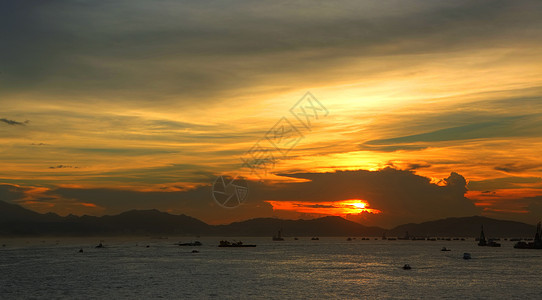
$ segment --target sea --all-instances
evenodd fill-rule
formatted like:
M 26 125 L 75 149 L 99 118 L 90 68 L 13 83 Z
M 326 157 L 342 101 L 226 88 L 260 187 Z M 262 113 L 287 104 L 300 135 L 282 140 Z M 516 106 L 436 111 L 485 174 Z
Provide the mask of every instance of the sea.
M 344 237 L 321 237 L 317 241 L 307 237 L 287 238 L 283 241 L 273 241 L 269 238 L 255 237 L 226 238 L 231 241 L 240 240 L 247 244 L 257 244 L 256 248 L 217 248 L 221 237 L 113 238 L 96 238 L 0 239 L 0 299 L 255 299 L 489 299 L 542 299 L 542 250 L 514 249 L 513 242 L 503 240 L 501 248 L 479 247 L 473 239 L 455 241 L 363 240 L 359 238 L 349 241 Z M 191 242 L 200 240 L 203 246 L 177 246 L 178 242 Z M 470 253 L 472 260 L 462 259 L 465 252 Z M 411 265 L 410 271 L 402 269 L 405 264 Z M 105 248 L 94 248 L 101 241 Z M 442 246 L 451 249 L 446 252 L 441 251 Z

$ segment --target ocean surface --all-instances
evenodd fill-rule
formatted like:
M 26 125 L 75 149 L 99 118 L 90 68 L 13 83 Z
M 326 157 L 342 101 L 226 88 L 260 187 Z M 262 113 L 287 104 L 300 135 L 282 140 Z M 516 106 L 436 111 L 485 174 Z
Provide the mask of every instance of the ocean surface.
M 96 298 L 123 299 L 157 298 L 190 299 L 302 299 L 306 298 L 329 299 L 387 298 L 392 299 L 455 299 L 459 298 L 470 299 L 495 298 L 502 299 L 542 299 L 542 250 L 522 250 L 513 248 L 513 242 L 501 241 L 502 248 L 478 247 L 473 239 L 462 241 L 405 241 L 369 240 L 321 237 L 319 241 L 313 241 L 309 238 L 287 239 L 281 242 L 274 242 L 269 238 L 229 238 L 229 240 L 241 240 L 246 244 L 257 244 L 257 248 L 217 248 L 220 238 L 204 237 L 200 238 L 170 237 L 166 239 L 134 238 L 103 238 L 104 249 L 93 248 L 101 239 L 0 239 L 0 299 L 34 298 L 39 299 L 73 298 L 82 299 Z M 204 245 L 197 247 L 180 247 L 173 243 L 190 242 L 198 239 Z M 472 254 L 472 260 L 463 260 L 464 251 Z M 402 270 L 403 264 L 410 264 L 412 270 Z M 443 246 L 453 250 L 448 252 L 439 251 Z M 195 248 L 200 253 L 191 253 Z M 79 253 L 81 247 L 85 252 Z

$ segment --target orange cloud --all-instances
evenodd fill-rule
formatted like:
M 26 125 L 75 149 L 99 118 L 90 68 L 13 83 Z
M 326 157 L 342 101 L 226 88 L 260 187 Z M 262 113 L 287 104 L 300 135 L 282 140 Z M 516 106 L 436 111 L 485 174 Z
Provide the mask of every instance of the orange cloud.
M 380 210 L 367 208 L 369 205 L 367 201 L 356 199 L 330 202 L 312 202 L 290 201 L 264 201 L 272 205 L 273 210 L 289 211 L 301 213 L 342 216 L 346 215 L 366 213 L 378 214 L 382 212 Z

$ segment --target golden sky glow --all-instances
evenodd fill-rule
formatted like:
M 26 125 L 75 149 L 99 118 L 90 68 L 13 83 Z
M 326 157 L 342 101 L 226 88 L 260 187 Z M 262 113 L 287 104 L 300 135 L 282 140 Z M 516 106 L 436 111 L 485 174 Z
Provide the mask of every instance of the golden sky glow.
M 162 1 L 159 5 L 141 1 L 117 1 L 86 4 L 52 1 L 35 6 L 16 5 L 0 13 L 16 29 L 5 32 L 6 47 L 2 47 L 0 70 L 0 197 L 39 211 L 98 215 L 138 208 L 153 208 L 189 214 L 213 223 L 264 216 L 303 217 L 307 214 L 375 214 L 374 224 L 388 226 L 396 221 L 420 221 L 446 215 L 438 210 L 438 202 L 452 200 L 474 206 L 463 214 L 479 214 L 534 223 L 542 215 L 542 43 L 541 5 L 539 1 L 482 2 L 458 1 L 343 1 L 339 4 L 284 2 L 251 4 L 239 1 L 209 7 L 197 2 Z M 429 192 L 450 187 L 434 201 L 435 209 L 400 215 L 399 202 L 393 206 L 385 194 L 388 184 L 407 193 L 408 185 L 392 181 L 370 192 L 357 191 L 355 181 L 339 190 L 350 198 L 299 200 L 275 191 L 308 181 L 312 176 L 291 176 L 287 174 L 367 170 L 371 179 L 387 168 L 408 171 L 401 180 L 423 181 Z M 240 158 L 284 116 L 293 120 L 289 110 L 309 90 L 330 113 L 313 120 L 310 130 L 296 123 L 304 138 L 260 178 L 242 168 Z M 213 203 L 208 189 L 218 174 L 242 174 L 276 192 L 274 198 L 257 191 L 244 208 L 225 212 Z M 465 191 L 447 184 L 457 173 L 467 182 Z M 360 208 L 345 200 L 358 198 L 371 206 Z

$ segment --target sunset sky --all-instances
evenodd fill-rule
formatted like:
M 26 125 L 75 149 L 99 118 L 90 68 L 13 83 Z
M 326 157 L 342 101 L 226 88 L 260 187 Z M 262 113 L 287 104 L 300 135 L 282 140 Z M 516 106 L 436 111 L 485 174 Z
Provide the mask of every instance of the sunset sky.
M 183 213 L 213 224 L 259 217 L 306 218 L 336 214 L 364 224 L 386 227 L 447 217 L 479 215 L 534 223 L 542 218 L 542 17 L 542 1 L 144 1 L 140 0 L 88 1 L 47 1 L 2 1 L 0 10 L 0 199 L 41 212 L 83 215 L 115 214 L 132 209 L 157 209 L 177 214 Z M 285 120 L 301 136 L 287 153 L 272 151 L 276 159 L 260 174 L 250 173 L 241 160 L 257 142 L 271 150 L 268 131 Z M 210 188 L 218 175 L 242 175 L 248 178 L 248 197 L 243 205 L 226 210 L 215 203 Z M 308 97 L 321 105 L 307 128 L 289 110 Z

